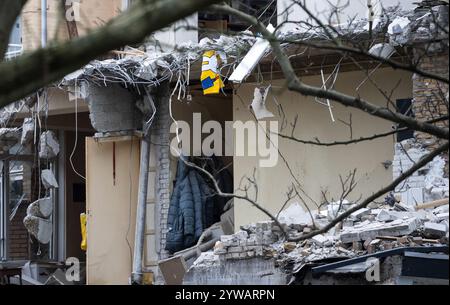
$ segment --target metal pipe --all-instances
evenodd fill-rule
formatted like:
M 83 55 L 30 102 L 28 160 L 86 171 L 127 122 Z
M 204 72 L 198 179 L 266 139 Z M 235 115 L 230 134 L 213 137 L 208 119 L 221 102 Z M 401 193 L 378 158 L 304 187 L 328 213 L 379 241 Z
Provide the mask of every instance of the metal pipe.
M 47 43 L 47 23 L 48 25 L 47 18 L 47 0 L 41 0 L 41 46 L 42 48 L 46 47 Z
M 135 239 L 133 261 L 133 268 L 131 278 L 131 283 L 139 285 L 142 284 L 143 278 L 142 258 L 143 258 L 145 227 L 146 210 L 148 186 L 149 161 L 150 155 L 150 141 L 147 137 L 143 137 L 141 143 L 140 169 L 139 184 L 138 202 L 136 216 L 136 222 Z

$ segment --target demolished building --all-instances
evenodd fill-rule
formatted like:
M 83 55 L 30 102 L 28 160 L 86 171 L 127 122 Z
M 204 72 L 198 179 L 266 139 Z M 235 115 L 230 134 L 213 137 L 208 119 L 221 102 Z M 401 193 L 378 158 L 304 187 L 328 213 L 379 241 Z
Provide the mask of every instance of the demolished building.
M 209 221 L 193 221 L 180 238 L 182 246 L 171 247 L 174 223 L 180 212 L 174 209 L 174 195 L 181 184 L 193 203 L 207 206 L 208 192 L 214 193 L 214 185 L 206 186 L 197 200 L 193 187 L 208 182 L 206 175 L 196 182 L 176 173 L 183 165 L 173 151 L 172 140 L 180 135 L 173 131 L 173 122 L 186 122 L 194 128 L 194 113 L 201 113 L 205 121 L 225 122 L 254 120 L 249 107 L 260 87 L 258 103 L 264 112 L 261 117 L 275 116 L 283 133 L 296 114 L 300 114 L 299 137 L 329 141 L 348 137 L 349 128 L 335 121 L 353 119 L 352 137 L 357 138 L 391 129 L 392 123 L 351 111 L 322 100 L 298 104 L 292 93 L 279 90 L 286 82 L 269 49 L 263 52 L 256 70 L 234 87 L 230 83 L 219 89 L 222 94 L 204 96 L 201 61 L 205 51 L 212 50 L 222 54 L 221 76 L 229 76 L 257 40 L 250 31 L 234 36 L 223 35 L 194 42 L 177 43 L 177 49 L 163 50 L 153 41 L 138 48 L 128 47 L 107 59 L 93 61 L 80 70 L 68 75 L 54 86 L 2 111 L 1 147 L 6 180 L 18 173 L 23 191 L 13 191 L 15 202 L 2 210 L 4 219 L 13 209 L 21 231 L 14 235 L 12 222 L 2 238 L 9 236 L 2 257 L 14 258 L 12 249 L 23 249 L 16 254 L 19 260 L 32 260 L 35 254 L 56 264 L 74 256 L 86 263 L 86 280 L 88 284 L 124 284 L 150 277 L 150 282 L 171 283 L 164 264 L 179 264 L 186 284 L 261 284 L 366 283 L 365 274 L 373 265 L 369 258 L 382 257 L 383 283 L 413 283 L 419 275 L 402 273 L 411 258 L 448 263 L 448 155 L 444 154 L 410 177 L 391 194 L 390 204 L 376 203 L 354 214 L 329 232 L 301 241 L 293 241 L 326 225 L 339 211 L 342 205 L 352 208 L 357 197 L 335 203 L 325 200 L 324 192 L 331 198 L 337 197 L 340 191 L 338 176 L 348 170 L 346 163 L 358 169 L 358 193 L 371 194 L 406 171 L 436 145 L 426 134 L 406 132 L 367 143 L 344 153 L 341 148 L 301 147 L 280 139 L 279 149 L 287 160 L 295 164 L 305 191 L 310 197 L 305 200 L 308 207 L 322 206 L 309 213 L 294 202 L 278 216 L 281 227 L 243 200 L 228 201 L 216 196 L 213 205 L 220 206 L 220 212 L 199 213 L 213 215 Z M 391 98 L 407 113 L 412 108 L 416 117 L 427 121 L 446 109 L 430 114 L 429 105 L 435 103 L 437 83 L 417 75 L 368 62 L 364 57 L 344 58 L 339 52 L 300 48 L 294 43 L 286 42 L 283 47 L 289 55 L 296 54 L 294 64 L 297 72 L 307 83 L 324 85 L 321 75 L 328 74 L 336 76 L 332 87 L 375 100 L 382 99 L 378 88 L 369 84 L 361 66 L 373 71 L 373 76 L 385 90 L 397 89 Z M 227 156 L 220 158 L 221 166 L 206 164 L 200 151 L 188 160 L 203 168 L 210 166 L 214 178 L 227 163 L 232 186 L 227 193 L 239 188 L 243 177 L 250 176 L 255 168 L 260 200 L 265 208 L 276 215 L 285 199 L 285 187 L 292 178 L 282 162 L 271 168 L 259 168 L 254 156 Z M 389 27 L 389 34 L 385 42 L 396 51 L 388 56 L 398 60 L 412 55 L 403 49 L 426 39 L 429 28 L 428 8 L 420 7 L 413 11 L 392 10 L 372 29 L 376 34 Z M 433 53 L 423 61 L 423 69 L 448 76 L 448 47 L 443 43 L 434 45 Z M 351 40 L 367 39 L 367 19 L 341 28 L 343 35 Z M 319 39 L 322 33 L 291 30 L 280 35 L 281 40 Z M 87 213 L 87 252 L 82 251 L 79 214 Z M 445 5 L 432 5 L 431 9 L 449 25 Z M 30 146 L 26 157 L 13 150 L 25 143 Z M 44 162 L 37 168 L 29 165 L 36 158 Z M 428 210 L 416 210 L 420 205 L 431 203 Z M 29 245 L 28 239 L 38 240 L 38 248 Z M 196 209 L 192 208 L 191 218 L 200 219 Z M 447 253 L 446 259 L 441 259 L 437 253 Z M 45 209 L 50 199 L 53 209 Z M 223 226 L 209 228 L 219 221 Z M 223 142 L 223 147 L 235 144 Z

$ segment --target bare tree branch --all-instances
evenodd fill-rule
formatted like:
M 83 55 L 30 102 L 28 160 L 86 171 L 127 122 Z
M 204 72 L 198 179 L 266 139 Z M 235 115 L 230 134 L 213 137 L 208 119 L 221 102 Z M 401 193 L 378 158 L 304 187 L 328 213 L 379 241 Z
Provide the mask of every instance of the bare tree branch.
M 344 212 L 334 219 L 327 225 L 321 229 L 312 232 L 304 235 L 300 237 L 291 239 L 291 241 L 295 241 L 295 242 L 303 240 L 308 239 L 316 235 L 321 234 L 326 232 L 343 220 L 348 217 L 353 213 L 365 207 L 373 201 L 389 192 L 393 191 L 397 186 L 417 171 L 430 162 L 437 156 L 443 153 L 448 152 L 449 146 L 449 142 L 446 142 L 430 153 L 425 156 L 391 183 L 373 194 L 365 199 L 364 201 L 357 205 Z
M 236 194 L 226 193 L 222 192 L 216 180 L 211 173 L 191 162 L 185 160 L 185 159 L 181 158 L 182 161 L 188 166 L 197 170 L 207 176 L 209 180 L 213 183 L 215 191 L 216 191 L 217 195 L 222 197 L 229 198 L 234 198 L 243 200 L 248 202 L 266 215 L 272 220 L 274 221 L 276 225 L 280 228 L 283 234 L 287 240 L 288 236 L 283 227 L 276 217 L 266 209 L 259 204 L 259 203 L 252 199 L 248 196 L 244 196 Z M 254 178 L 247 178 L 251 183 L 255 183 Z
M 280 65 L 287 82 L 287 88 L 306 96 L 313 96 L 321 98 L 333 100 L 347 107 L 355 108 L 365 112 L 371 115 L 379 117 L 399 124 L 403 124 L 409 128 L 431 134 L 439 138 L 446 139 L 449 137 L 449 128 L 440 127 L 424 122 L 415 119 L 403 114 L 395 112 L 385 108 L 379 107 L 359 97 L 352 96 L 333 90 L 327 90 L 306 84 L 300 81 L 293 68 L 288 57 L 283 51 L 280 43 L 273 34 L 268 31 L 261 22 L 249 15 L 225 5 L 213 5 L 212 9 L 232 14 L 255 26 L 270 43 L 273 51 Z
M 27 1 L 28 0 L 0 0 L 0 61 L 2 60 L 8 48 L 8 45 L 11 32 L 16 20 L 23 8 Z
M 332 146 L 345 145 L 356 144 L 361 142 L 374 140 L 380 138 L 396 134 L 400 132 L 408 130 L 410 128 L 405 127 L 401 128 L 398 128 L 388 132 L 377 134 L 371 135 L 373 136 L 362 137 L 345 141 L 323 142 L 316 138 L 316 141 L 299 139 L 292 134 L 290 135 L 283 134 L 277 133 L 273 133 L 282 138 L 288 139 L 299 143 L 312 145 L 323 146 Z M 433 123 L 442 121 L 450 119 L 448 115 L 443 116 L 432 120 L 426 121 L 429 123 Z
M 173 0 L 146 0 L 135 4 L 129 11 L 123 13 L 104 26 L 83 37 L 35 51 L 8 62 L 0 63 L 0 107 L 3 107 L 32 93 L 42 87 L 61 78 L 86 64 L 97 57 L 111 50 L 127 45 L 135 44 L 141 42 L 147 35 L 199 10 L 206 7 L 210 4 L 219 2 L 219 0 L 187 0 L 183 1 Z

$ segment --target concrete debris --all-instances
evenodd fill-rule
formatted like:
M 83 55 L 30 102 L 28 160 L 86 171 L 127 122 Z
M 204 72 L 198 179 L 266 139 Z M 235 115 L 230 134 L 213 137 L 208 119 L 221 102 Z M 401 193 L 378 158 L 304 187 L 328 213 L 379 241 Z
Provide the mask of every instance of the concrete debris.
M 53 226 L 51 221 L 38 217 L 29 215 L 25 217 L 23 222 L 25 227 L 39 242 L 43 244 L 47 244 L 51 241 Z
M 352 228 L 348 228 L 344 229 L 341 233 L 340 238 L 342 242 L 346 243 L 363 240 L 374 239 L 378 236 L 391 236 L 408 235 L 418 229 L 419 224 L 417 218 L 409 218 L 405 220 L 400 219 L 390 222 L 380 222 L 376 221 L 374 222 L 366 221 L 357 225 Z
M 395 48 L 389 44 L 385 43 L 381 43 L 374 45 L 369 51 L 369 53 L 375 56 L 377 56 L 381 58 L 388 59 L 395 53 Z
M 391 214 L 388 210 L 380 209 L 380 210 L 376 217 L 376 220 L 382 222 L 387 222 L 392 221 L 397 219 L 397 217 Z
M 371 210 L 367 208 L 363 208 L 351 214 L 351 216 L 353 219 L 360 220 L 364 216 L 369 215 L 371 214 Z
M 257 120 L 261 120 L 266 118 L 270 118 L 274 117 L 274 114 L 269 111 L 266 106 L 266 102 L 268 94 L 270 88 L 269 87 L 265 88 L 261 88 L 257 87 L 254 92 L 254 98 L 251 107 L 254 113 Z
M 46 169 L 41 172 L 41 178 L 43 185 L 47 190 L 50 189 L 54 189 L 59 187 L 58 182 L 57 182 L 52 170 Z
M 400 197 L 403 204 L 412 208 L 423 203 L 449 197 L 449 178 L 445 176 L 445 161 L 441 156 L 437 156 L 429 163 L 420 170 L 415 173 L 407 179 L 401 185 L 397 187 L 396 192 L 397 197 Z M 393 178 L 395 179 L 401 175 L 405 171 L 429 152 L 422 144 L 414 139 L 409 139 L 396 144 L 395 147 L 395 154 L 393 164 Z
M 333 239 L 322 234 L 320 234 L 312 237 L 312 242 L 319 246 L 330 246 L 332 245 L 334 240 Z
M 20 129 L 16 128 L 0 128 L 0 153 L 8 153 L 11 148 L 19 142 L 20 138 Z
M 432 238 L 435 237 L 439 238 L 443 237 L 447 234 L 448 230 L 448 226 L 447 226 L 444 224 L 430 222 L 426 222 L 424 225 L 424 234 L 428 237 Z
M 278 219 L 281 223 L 288 225 L 298 224 L 299 225 L 312 225 L 313 221 L 311 217 L 308 212 L 306 212 L 298 202 L 293 202 L 289 207 L 285 209 L 279 214 Z
M 403 34 L 405 30 L 410 23 L 410 21 L 408 18 L 404 17 L 398 16 L 389 24 L 388 29 L 388 33 L 391 35 L 398 35 Z
M 43 198 L 36 201 L 30 204 L 27 209 L 27 215 L 32 216 L 44 218 L 46 219 L 50 217 L 53 211 L 53 206 L 52 199 L 49 197 L 45 198 Z
M 25 227 L 40 243 L 44 244 L 48 244 L 51 240 L 53 227 L 51 219 L 49 219 L 53 212 L 53 203 L 51 198 L 47 197 L 38 200 L 30 204 L 27 209 L 27 215 L 23 221 Z
M 22 128 L 21 145 L 25 145 L 29 144 L 33 140 L 35 128 L 35 123 L 33 118 L 25 118 L 23 123 Z
M 252 264 L 257 260 L 272 261 L 275 268 L 287 274 L 291 274 L 306 264 L 313 263 L 319 263 L 324 260 L 350 258 L 400 247 L 413 247 L 432 246 L 448 244 L 448 205 L 426 210 L 400 209 L 396 206 L 378 204 L 370 205 L 374 208 L 366 208 L 354 213 L 335 229 L 308 239 L 300 240 L 302 235 L 310 233 L 318 228 L 317 221 L 324 220 L 328 221 L 327 214 L 336 212 L 336 203 L 331 203 L 332 207 L 323 212 L 313 211 L 314 221 L 306 222 L 311 219 L 298 203 L 294 203 L 280 214 L 281 228 L 272 221 L 263 221 L 256 223 L 242 226 L 241 230 L 234 234 L 221 236 L 220 241 L 216 242 L 213 252 L 202 255 L 187 273 L 188 278 L 197 277 L 209 277 L 210 271 L 207 266 L 212 266 L 214 270 L 227 270 L 228 266 L 233 266 L 239 262 L 248 262 Z M 282 233 L 282 228 L 290 238 L 297 238 L 298 242 L 287 241 Z M 351 203 L 345 202 L 346 209 L 350 207 Z
M 7 126 L 9 122 L 10 122 L 16 118 L 17 114 L 18 114 L 22 111 L 31 109 L 35 104 L 37 100 L 37 94 L 34 94 L 22 100 L 13 103 L 6 106 L 2 108 L 0 108 L 0 126 Z
M 327 214 L 329 220 L 331 220 L 335 218 L 352 207 L 353 204 L 351 203 L 347 200 L 343 200 L 342 202 L 333 202 L 327 205 L 328 210 L 327 208 L 328 213 Z
M 39 153 L 39 157 L 45 159 L 50 159 L 55 157 L 59 154 L 60 148 L 60 146 L 56 136 L 54 132 L 52 131 L 46 131 L 41 134 L 40 139 Z
M 242 226 L 241 230 L 231 235 L 223 235 L 216 244 L 213 252 L 202 257 L 201 266 L 214 265 L 223 268 L 224 264 L 245 260 L 259 259 L 272 260 L 275 266 L 289 273 L 299 266 L 312 262 L 317 262 L 325 259 L 348 258 L 400 247 L 409 247 L 432 246 L 442 244 L 448 244 L 448 206 L 441 206 L 434 209 L 413 211 L 409 209 L 402 209 L 398 212 L 398 207 L 378 204 L 370 205 L 375 208 L 365 208 L 347 218 L 339 229 L 322 234 L 316 235 L 311 238 L 297 242 L 286 241 L 281 229 L 285 230 L 289 237 L 299 237 L 310 233 L 318 228 L 317 224 L 307 223 L 309 214 L 304 211 L 299 204 L 294 203 L 280 214 L 281 228 L 272 221 L 263 221 L 253 224 Z M 313 211 L 314 223 L 321 219 L 327 219 L 327 212 L 336 212 L 336 202 L 325 213 Z M 345 202 L 346 208 L 351 206 L 350 202 Z
M 107 87 L 94 85 L 89 86 L 87 98 L 86 99 L 88 103 L 90 115 L 90 120 L 94 128 L 98 131 L 104 133 L 111 132 L 128 131 L 139 130 L 142 126 L 142 116 L 136 105 L 135 99 L 132 93 L 125 88 L 117 84 L 112 84 Z
M 436 214 L 436 218 L 438 221 L 449 220 L 449 212 L 445 213 Z

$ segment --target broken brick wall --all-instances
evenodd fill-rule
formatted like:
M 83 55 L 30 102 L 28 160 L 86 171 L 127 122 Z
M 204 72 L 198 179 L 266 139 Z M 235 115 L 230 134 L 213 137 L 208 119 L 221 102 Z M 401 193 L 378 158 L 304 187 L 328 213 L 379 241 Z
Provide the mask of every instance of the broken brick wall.
M 449 99 L 449 89 L 448 85 L 441 82 L 420 76 L 416 74 L 413 77 L 413 112 L 416 118 L 420 120 L 427 120 L 436 119 L 440 117 L 448 115 Z M 433 54 L 430 56 L 421 56 L 418 68 L 425 71 L 447 78 L 449 77 L 449 55 L 448 50 Z M 443 140 L 436 141 L 431 135 L 421 132 L 416 132 L 415 137 L 421 144 L 430 149 L 436 148 Z M 446 160 L 444 174 L 447 179 L 449 176 L 449 162 L 448 153 L 441 156 Z M 436 123 L 438 127 L 448 127 L 448 120 L 444 120 Z
M 397 195 L 401 198 L 402 202 L 415 205 L 420 203 L 444 198 L 449 196 L 448 188 L 449 166 L 449 159 L 448 154 L 443 154 L 437 157 L 429 164 L 414 174 L 403 183 L 396 188 Z M 438 81 L 415 74 L 412 79 L 413 85 L 413 92 L 412 111 L 416 119 L 422 121 L 433 120 L 448 115 L 448 94 L 449 90 L 448 85 Z M 396 144 L 393 166 L 393 174 L 394 180 L 421 158 L 441 144 L 444 139 L 439 139 L 423 132 L 414 132 L 414 138 L 406 140 Z M 448 50 L 435 51 L 424 55 L 416 53 L 416 59 L 419 63 L 418 68 L 424 71 L 448 78 L 449 73 L 448 68 L 449 61 L 448 56 Z M 438 126 L 448 128 L 448 120 L 444 120 L 434 123 Z
M 449 89 L 447 85 L 441 82 L 415 74 L 413 77 L 413 112 L 416 118 L 420 120 L 428 120 L 435 119 L 448 114 L 448 95 Z M 448 66 L 449 64 L 449 56 L 448 52 L 444 52 L 428 56 L 421 56 L 418 68 L 424 71 L 448 78 L 449 74 Z M 431 149 L 437 147 L 441 141 L 436 141 L 431 135 L 421 132 L 415 132 L 415 138 L 425 146 Z M 443 121 L 436 123 L 437 126 L 444 127 L 448 127 L 448 121 Z M 448 178 L 448 156 L 447 161 L 446 174 Z
M 12 260 L 24 260 L 28 259 L 29 248 L 28 237 L 28 232 L 23 224 L 23 220 L 26 216 L 27 204 L 23 203 L 18 209 L 13 219 L 11 220 L 9 228 L 9 258 Z
M 160 259 L 168 258 L 169 254 L 165 249 L 166 243 L 166 236 L 168 231 L 167 222 L 170 200 L 170 131 L 171 119 L 169 111 L 169 84 L 166 83 L 159 86 L 157 97 L 157 111 L 152 132 L 152 141 L 156 150 L 157 169 L 156 176 L 156 206 L 157 220 L 156 227 L 158 231 L 157 234 L 157 251 Z

